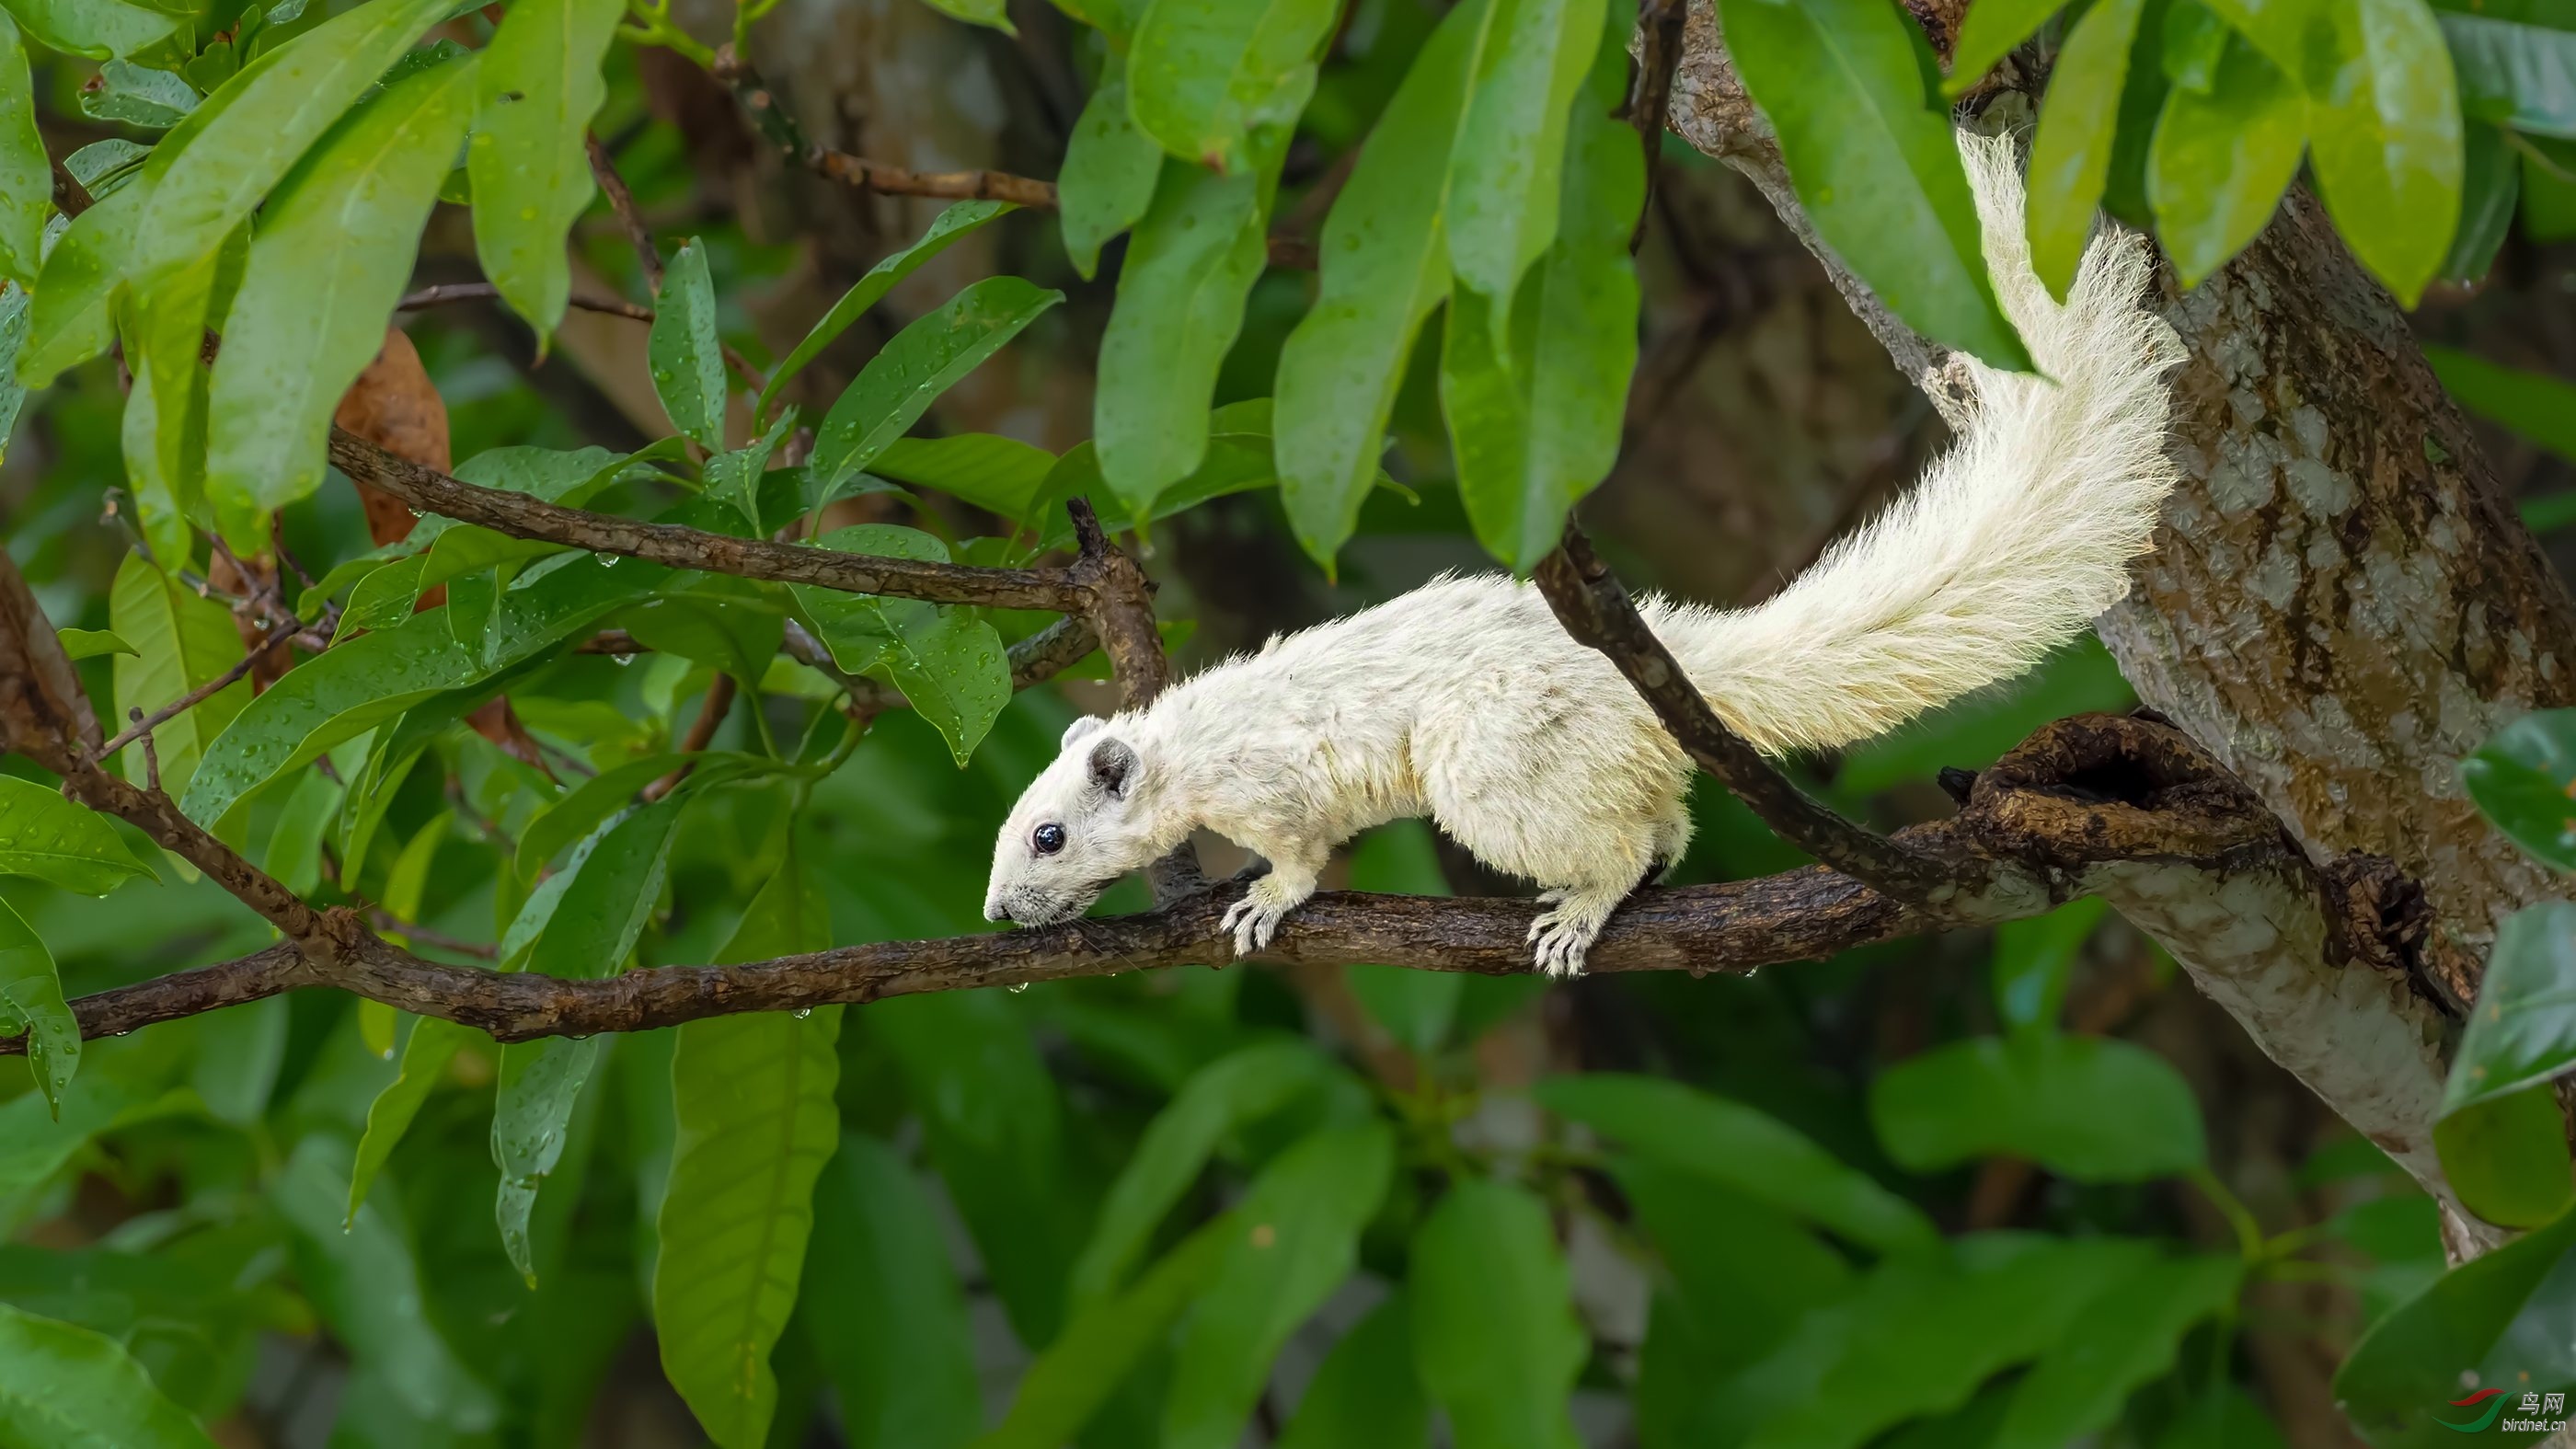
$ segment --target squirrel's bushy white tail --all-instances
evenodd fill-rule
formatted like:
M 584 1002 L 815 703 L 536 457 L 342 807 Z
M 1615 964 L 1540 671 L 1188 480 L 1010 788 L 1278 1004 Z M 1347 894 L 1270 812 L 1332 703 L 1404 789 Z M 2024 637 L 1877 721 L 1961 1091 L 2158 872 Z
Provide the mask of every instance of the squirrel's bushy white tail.
M 1966 430 L 1908 493 L 1760 607 L 1730 613 L 1675 606 L 1659 623 L 1694 682 L 1735 729 L 1767 751 L 1834 746 L 1872 737 L 1963 694 L 2022 673 L 2128 592 L 2130 561 L 2148 551 L 2159 505 L 2176 477 L 2165 451 L 2169 407 L 2165 375 L 2185 354 L 2173 331 L 2144 307 L 2151 262 L 2144 239 L 2105 221 L 2090 244 L 2066 306 L 2057 306 L 2031 268 L 2023 226 L 2023 186 L 2012 142 L 1963 134 L 1960 145 L 1980 213 L 1987 261 L 1998 297 L 2044 376 L 2003 373 L 1961 356 L 1974 391 Z

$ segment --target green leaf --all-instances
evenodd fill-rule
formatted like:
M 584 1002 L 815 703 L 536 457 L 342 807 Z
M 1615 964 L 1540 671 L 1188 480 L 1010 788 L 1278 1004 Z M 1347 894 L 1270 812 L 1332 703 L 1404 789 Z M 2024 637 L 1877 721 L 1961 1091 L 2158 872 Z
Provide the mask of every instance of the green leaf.
M 970 610 L 794 584 L 791 592 L 842 669 L 855 673 L 882 665 L 916 710 L 941 733 L 961 769 L 1012 696 L 1008 661 L 998 631 Z M 947 548 L 929 535 L 892 525 L 858 525 L 833 531 L 817 541 L 822 546 L 856 553 L 946 562 Z
M 1276 384 L 1276 455 L 1283 502 L 1301 546 L 1326 567 L 1356 527 L 1359 510 L 1377 476 L 1387 423 L 1421 323 L 1449 291 L 1442 204 L 1451 151 L 1490 0 L 1465 0 L 1451 10 L 1421 50 L 1364 145 L 1323 229 L 1317 299 L 1282 345 Z
M 1942 94 L 1954 99 L 1972 89 L 1996 64 L 2031 36 L 2065 5 L 2065 0 L 1974 0 L 1960 28 Z M 2063 54 L 2052 74 L 2052 85 L 2065 76 Z M 2106 99 L 2116 101 L 2116 87 Z
M 31 309 L 28 342 L 18 356 L 15 372 L 19 382 L 30 390 L 49 386 L 58 374 L 105 352 L 115 338 L 112 299 L 125 274 L 137 227 L 149 195 L 149 183 L 140 181 L 116 189 L 73 220 L 44 259 Z
M 1015 208 L 1009 203 L 990 201 L 963 201 L 944 209 L 916 243 L 879 261 L 844 293 L 772 373 L 757 402 L 757 416 L 768 419 L 774 401 L 786 384 L 892 289 L 963 236 Z
M 1411 1358 L 1412 1330 L 1405 1300 L 1400 1295 L 1387 1299 L 1339 1339 L 1318 1369 L 1277 1442 L 1280 1449 L 1429 1449 L 1429 1405 Z
M 1164 1449 L 1229 1449 L 1238 1443 L 1285 1341 L 1350 1274 L 1356 1262 L 1359 1234 L 1386 1194 L 1394 1165 L 1394 1135 L 1383 1121 L 1317 1130 L 1282 1152 L 1265 1168 L 1231 1216 L 1235 1219 L 1230 1245 L 1199 1295 L 1180 1333 L 1162 1420 Z
M 2510 228 L 2521 197 L 2521 156 L 2504 133 L 2491 125 L 2471 125 L 2467 133 L 2460 224 L 2439 272 L 2441 279 L 2465 286 L 2481 280 L 2489 270 Z
M 1583 1122 L 1649 1161 L 1722 1182 L 1753 1198 L 1814 1221 L 1856 1242 L 1890 1254 L 1922 1251 L 1938 1244 L 1939 1234 L 1919 1210 L 1767 1114 L 1675 1083 L 1639 1076 L 1591 1073 L 1547 1079 L 1535 1089 L 1539 1102 L 1553 1113 Z
M 71 1083 L 83 1052 L 80 1027 L 66 1000 L 52 953 L 18 913 L 0 900 L 0 1007 L 14 1030 L 24 1027 L 28 1059 L 36 1082 L 58 1120 L 62 1096 Z
M 130 55 L 160 45 L 185 21 L 184 13 L 164 13 L 152 7 L 123 0 L 9 0 L 5 8 L 19 27 L 49 49 L 99 59 Z
M 302 772 L 274 824 L 261 866 L 291 892 L 301 895 L 309 892 L 320 882 L 320 852 L 324 833 L 342 802 L 342 786 L 317 768 Z
M 136 858 L 105 816 L 64 797 L 61 791 L 18 776 L 0 776 L 0 875 L 28 876 L 79 894 L 100 896 L 135 876 L 152 877 L 150 867 Z
M 898 438 L 871 462 L 868 472 L 902 484 L 941 491 L 1008 521 L 1024 518 L 1058 458 L 1040 447 L 1001 435 L 970 433 L 937 438 Z
M 2332 38 L 2331 67 L 2312 49 L 2307 88 L 2315 116 L 2310 146 L 2311 166 L 2329 212 L 2357 257 L 2411 309 L 2448 254 L 2460 216 L 2464 161 L 2460 100 L 2441 28 L 2423 0 L 2346 0 L 2322 7 Z
M 1132 517 L 1147 517 L 1161 493 L 1199 468 L 1206 456 L 1209 410 L 1221 365 L 1240 332 L 1246 300 L 1265 263 L 1268 213 L 1286 140 L 1285 128 L 1266 128 L 1255 135 L 1246 164 L 1231 173 L 1214 173 L 1192 163 L 1169 159 L 1150 208 L 1138 224 L 1120 271 L 1116 306 L 1101 342 L 1095 408 L 1095 443 L 1102 473 Z M 1148 17 L 1182 7 L 1157 4 Z
M 1153 200 L 1165 157 L 1160 147 L 1137 126 L 1130 111 L 1123 57 L 1113 53 L 1104 63 L 1101 76 L 1074 127 L 1058 177 L 1060 231 L 1070 259 L 1085 281 L 1094 277 L 1101 246 L 1142 219 Z
M 541 887 L 521 916 L 540 910 L 541 920 L 521 948 L 511 949 L 509 937 L 520 932 L 519 921 L 505 937 L 505 968 L 516 963 L 535 973 L 570 979 L 606 976 L 622 969 L 659 898 L 680 800 L 668 798 L 637 809 L 595 835 L 588 849 L 557 878 L 566 883 L 539 907 L 548 893 Z M 548 1038 L 501 1047 L 498 1095 L 492 1127 L 492 1151 L 503 1176 L 495 1212 L 510 1261 L 534 1287 L 535 1267 L 529 1240 L 529 1220 L 540 1185 L 561 1158 L 574 1107 L 597 1061 L 597 1039 Z
M 517 872 L 523 880 L 531 880 L 563 849 L 589 836 L 601 822 L 630 803 L 645 786 L 689 761 L 693 757 L 672 751 L 643 757 L 600 771 L 533 814 L 521 830 L 516 857 Z M 698 755 L 701 769 L 710 763 L 709 755 Z
M 9 1424 L 11 1442 L 27 1449 L 82 1449 L 112 1445 L 119 1449 L 214 1449 L 214 1443 L 192 1417 L 164 1395 L 122 1345 L 96 1332 L 0 1304 L 0 1418 Z
M 2178 85 L 2168 93 L 2148 158 L 2148 191 L 2160 239 L 2185 285 L 2193 286 L 2223 265 L 2264 229 L 2295 172 L 2307 140 L 2307 104 L 2297 85 L 2241 36 L 2229 34 L 2213 84 L 2206 93 Z
M 719 452 L 707 460 L 704 473 L 704 490 L 706 495 L 731 505 L 741 512 L 755 534 L 767 533 L 759 508 L 760 493 L 772 454 L 793 429 L 798 415 L 792 406 L 784 411 L 767 432 L 742 449 Z
M 1578 201 L 1565 185 L 1570 109 L 1590 74 L 1597 92 L 1605 41 L 1603 0 L 1490 0 L 1479 58 L 1449 163 L 1446 235 L 1453 270 L 1458 282 L 1494 308 L 1515 295 L 1523 275 L 1546 254 L 1558 235 L 1560 199 L 1572 210 Z M 1603 191 L 1587 203 L 1608 208 L 1607 214 L 1586 217 L 1596 231 L 1632 226 L 1643 192 L 1641 164 L 1596 181 Z M 1596 134 L 1617 128 L 1615 119 L 1585 100 L 1587 130 Z M 1639 174 L 1634 203 L 1626 198 L 1625 173 Z M 1588 147 L 1575 169 L 1601 161 L 1600 150 Z M 1615 44 L 1625 59 L 1625 24 Z M 1624 66 L 1616 90 L 1625 101 Z
M 96 1068 L 72 1083 L 56 1105 L 38 1092 L 23 1093 L 0 1106 L 0 1194 L 23 1194 L 50 1181 L 101 1132 L 126 1121 L 154 1114 L 155 1106 L 143 1089 Z
M 389 562 L 364 575 L 353 588 L 343 608 L 333 638 L 334 645 L 364 632 L 399 627 L 415 610 L 416 601 L 424 591 L 422 579 L 431 557 L 426 552 Z
M 2437 19 L 2453 63 L 2463 112 L 2469 117 L 2522 132 L 2576 140 L 2576 26 L 2560 15 L 2554 25 L 2542 7 L 2521 7 L 2525 13 L 2510 16 L 2491 4 L 2473 12 L 2465 5 L 2443 3 Z
M 1071 1293 L 1076 1302 L 1092 1302 L 1117 1290 L 1167 1214 L 1197 1180 L 1221 1140 L 1322 1087 L 1337 1069 L 1303 1040 L 1267 1043 L 1243 1048 L 1202 1067 L 1150 1122 L 1104 1200 L 1091 1238 L 1072 1270 Z
M 2576 724 L 2576 710 L 2544 710 L 2521 716 L 2495 733 L 2460 768 L 2467 793 L 2490 822 L 2529 853 L 2562 870 L 2576 869 Z
M 2025 214 L 2033 266 L 2053 297 L 2063 304 L 2072 286 L 2111 173 L 2132 51 L 2146 0 L 2107 0 L 2086 10 L 2069 35 L 2053 66 L 2031 154 Z M 2042 15 L 2056 9 L 2061 0 L 2041 0 L 2041 4 L 1998 5 L 1996 0 L 1985 0 L 1973 7 L 1962 43 L 1962 56 L 1982 17 L 1999 9 L 2018 14 L 2038 9 Z M 1954 84 L 1968 72 L 1964 61 L 1954 69 Z
M 2058 1240 L 2019 1234 L 1987 1234 L 1955 1240 L 1948 1258 L 1896 1259 L 1882 1265 L 1854 1296 L 1808 1317 L 1778 1353 L 1741 1374 L 1737 1385 L 1782 1396 L 1746 1442 L 1748 1449 L 1855 1449 L 1887 1428 L 1921 1415 L 1948 1413 L 1964 1405 L 1983 1382 L 2002 1368 L 2039 1357 L 2064 1343 L 2074 1320 L 2115 1284 L 2134 1278 L 2154 1257 L 2154 1247 L 2136 1239 Z
M 1897 315 L 1926 336 L 2008 370 L 2028 371 L 2032 363 L 1997 303 L 1981 248 L 1977 214 L 1947 112 L 1930 93 L 1938 74 L 1922 33 L 1902 8 L 1877 0 L 1726 0 L 1721 7 L 1727 46 L 1748 91 L 1776 129 L 1796 192 L 1822 240 Z
M 217 248 L 317 139 L 419 38 L 454 9 L 454 0 L 370 0 L 262 55 L 206 100 L 163 140 L 143 169 L 152 191 L 135 233 L 130 280 L 138 296 L 154 300 L 168 281 Z
M 1086 1424 L 1226 1258 L 1243 1226 L 1232 1212 L 1213 1218 L 1159 1261 L 1125 1292 L 1081 1311 L 1024 1373 L 1004 1424 L 975 1442 L 977 1449 L 1056 1449 Z
M 416 243 L 470 120 L 475 61 L 470 57 L 408 77 L 354 112 L 297 164 L 264 211 L 210 381 L 207 489 L 215 499 L 236 498 L 258 508 L 278 507 L 309 495 L 325 478 L 327 433 L 338 401 L 384 345 L 386 319 L 412 275 Z
M 924 0 L 933 8 L 965 22 L 998 30 L 1009 35 L 1018 34 L 1007 17 L 1007 0 Z
M 671 1072 L 678 1133 L 658 1221 L 659 1255 L 652 1279 L 654 1316 L 664 1372 L 714 1441 L 727 1449 L 755 1449 L 765 1443 L 779 1394 L 769 1355 L 794 1308 L 813 1218 L 815 1181 L 839 1140 L 837 1040 L 842 1009 L 829 1005 L 810 1012 L 745 1014 L 696 1020 L 679 1027 Z M 778 863 L 715 961 L 734 965 L 822 949 L 831 943 L 827 904 L 809 881 L 795 851 L 783 841 Z
M 716 305 L 702 242 L 694 238 L 673 255 L 667 269 L 648 340 L 648 354 L 654 387 L 675 428 L 712 453 L 724 450 L 725 366 L 716 329 Z
M 415 1018 L 403 1046 L 399 1075 L 382 1089 L 370 1105 L 363 1134 L 355 1150 L 343 1226 L 354 1224 L 375 1180 L 461 1047 L 477 1034 L 472 1029 L 434 1017 Z
M 595 192 L 584 137 L 607 94 L 600 67 L 623 6 L 618 0 L 514 0 L 481 54 L 475 122 L 465 159 L 474 202 L 471 215 L 477 259 L 506 302 L 536 330 L 541 357 L 568 303 L 570 278 L 565 236 Z
M 2502 1389 L 2509 1394 L 2576 1391 L 2576 1342 L 2563 1329 L 2569 1302 L 2576 1301 L 2576 1210 L 2557 1221 L 2457 1267 L 2377 1322 L 2350 1353 L 2335 1376 L 2332 1393 L 2353 1423 L 2374 1443 L 2414 1445 L 2461 1442 L 2446 1431 L 2474 1431 L 2493 1420 L 2481 1390 Z
M 2561 458 L 2576 462 L 2576 384 L 2540 373 L 2508 367 L 2450 347 L 2427 343 L 2423 350 L 2436 375 L 2461 406 Z M 2473 796 L 2478 788 L 2474 772 L 2469 776 Z
M 1566 1402 L 1591 1343 L 1572 1311 L 1570 1277 L 1543 1203 L 1523 1189 L 1490 1178 L 1461 1181 L 1434 1208 L 1413 1237 L 1408 1288 L 1414 1360 L 1424 1386 L 1449 1419 L 1457 1449 L 1557 1449 L 1575 1443 Z
M 35 286 L 42 260 L 42 237 L 51 208 L 51 166 L 38 129 L 28 59 L 18 27 L 0 12 L 0 277 L 15 282 L 22 292 Z
M 2244 1263 L 2233 1257 L 2200 1256 L 2174 1261 L 2157 1258 L 2117 1282 L 2072 1317 L 2061 1337 L 2046 1349 L 2013 1392 L 2001 1431 L 1990 1442 L 1990 1449 L 2056 1449 L 2107 1429 L 2118 1417 L 2131 1392 L 2171 1371 L 2184 1335 L 2198 1321 L 2227 1312 L 2244 1277 Z
M 59 642 L 68 658 L 75 661 L 96 657 L 118 655 L 139 656 L 140 651 L 111 630 L 93 630 L 74 628 L 57 630 Z
M 2473 1104 L 2444 1114 L 2434 1125 L 2434 1144 L 2446 1178 L 2462 1205 L 2484 1220 L 2506 1227 L 2529 1228 L 2546 1223 L 2576 1203 L 2565 1124 L 2554 1090 L 2545 1083 L 2506 1095 L 2484 1097 Z
M 102 120 L 122 122 L 149 130 L 169 130 L 195 109 L 200 98 L 196 89 L 180 75 L 111 59 L 100 67 L 98 90 L 83 89 L 80 102 L 83 114 Z
M 210 405 L 209 372 L 202 359 L 206 332 L 223 330 L 229 303 L 246 263 L 251 228 L 245 220 L 212 252 L 168 272 L 148 295 L 130 280 L 118 303 L 119 328 L 138 393 L 150 401 L 130 403 L 124 433 L 128 468 L 141 503 L 156 503 L 174 512 L 194 513 L 203 496 Z M 242 552 L 250 551 L 266 529 L 254 516 L 255 504 L 229 491 L 218 497 L 214 522 Z
M 872 357 L 820 423 L 808 468 L 815 497 L 827 498 L 916 422 L 939 395 L 1013 338 L 1036 317 L 1062 300 L 1062 292 L 1039 288 L 1017 277 L 991 277 L 965 288 L 943 306 L 909 324 Z
M 350 1219 L 344 1215 L 343 1184 L 351 1179 L 351 1152 L 346 1140 L 317 1130 L 304 1136 L 270 1189 L 269 1199 L 295 1232 L 297 1280 L 356 1362 L 375 1366 L 393 1398 L 422 1420 L 467 1432 L 489 1429 L 499 1417 L 499 1403 L 459 1356 L 432 1319 L 418 1263 L 391 1193 L 374 1197 Z
M 867 1013 L 870 1038 L 893 1059 L 907 1099 L 920 1116 L 929 1159 L 941 1175 L 1021 1343 L 1062 1348 L 1082 1331 L 1068 1328 L 1059 1340 L 1068 1272 L 1088 1228 L 1089 1203 L 1070 1178 L 1061 1090 L 1010 997 L 972 992 L 910 996 L 877 1003 Z M 1032 1217 L 1028 1205 L 1049 1202 L 1050 1212 Z M 1023 1387 L 1023 1398 L 1039 1380 L 1034 1371 Z M 1179 1307 L 1160 1310 L 1164 1322 Z M 1115 1385 L 1096 1385 L 1102 1397 Z M 1079 1374 L 1070 1364 L 1058 1373 Z
M 1891 1158 L 1912 1171 L 1933 1171 L 1985 1156 L 2014 1156 L 2032 1161 L 2058 1175 L 2081 1182 L 2136 1181 L 2187 1171 L 2206 1160 L 2199 1106 L 2177 1071 L 2154 1052 L 2124 1041 L 2092 1037 L 2030 1035 L 1954 1042 L 1890 1066 L 1871 1085 L 1872 1122 Z
M 206 748 L 204 758 L 181 798 L 182 811 L 205 825 L 220 820 L 240 801 L 281 774 L 313 760 L 330 748 L 434 695 L 472 683 L 484 672 L 450 632 L 447 609 L 416 614 L 398 627 L 368 633 L 303 662 L 250 702 Z
M 2072 969 L 2082 949 L 2105 913 L 2106 904 L 2098 897 L 2086 897 L 2041 917 L 2007 923 L 1998 928 L 1992 971 L 1997 1010 L 2007 1027 L 2016 1032 L 2052 1032 L 2058 1023 Z
M 2551 902 L 2517 911 L 2501 925 L 2445 1091 L 2443 1110 L 2446 1115 L 2544 1083 L 2576 1065 L 2576 904 Z
M 800 1310 L 820 1359 L 838 1391 L 843 1431 L 852 1449 L 958 1449 L 974 1438 L 983 1418 L 966 1297 L 957 1280 L 937 1211 L 908 1165 L 876 1138 L 849 1133 L 814 1188 L 812 1234 Z
M 113 631 L 133 644 L 137 653 L 111 661 L 117 717 L 127 719 L 135 708 L 152 715 L 224 674 L 243 659 L 243 646 L 226 608 L 179 585 L 138 554 L 129 554 L 120 564 L 110 590 L 110 618 Z M 152 737 L 165 790 L 184 798 L 205 749 L 234 720 L 251 698 L 251 685 L 245 680 L 229 685 L 153 728 Z M 140 742 L 122 756 L 130 778 L 141 778 Z
M 1626 90 L 1628 65 L 1623 38 L 1608 36 L 1567 130 L 1569 164 L 1563 167 L 1564 228 L 1506 306 L 1478 290 L 1462 289 L 1452 296 L 1441 361 L 1441 398 L 1469 519 L 1486 550 L 1518 571 L 1527 571 L 1557 545 L 1572 505 L 1606 476 L 1617 458 L 1638 344 L 1639 287 L 1627 245 L 1644 197 L 1644 169 L 1633 132 L 1612 117 Z
M 1182 161 L 1223 173 L 1264 165 L 1247 158 L 1247 143 L 1262 128 L 1287 129 L 1304 107 L 1314 87 L 1316 58 L 1341 8 L 1334 0 L 1160 0 L 1147 8 L 1129 43 L 1125 71 L 1130 108 L 1136 127 Z

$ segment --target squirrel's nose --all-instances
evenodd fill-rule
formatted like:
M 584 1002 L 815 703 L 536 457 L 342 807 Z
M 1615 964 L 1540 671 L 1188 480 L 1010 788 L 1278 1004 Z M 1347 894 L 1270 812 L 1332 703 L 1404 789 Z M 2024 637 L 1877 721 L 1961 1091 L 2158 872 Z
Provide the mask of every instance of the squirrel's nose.
M 989 922 L 1000 922 L 1008 919 L 1007 913 L 998 903 L 987 902 L 983 910 L 983 917 Z

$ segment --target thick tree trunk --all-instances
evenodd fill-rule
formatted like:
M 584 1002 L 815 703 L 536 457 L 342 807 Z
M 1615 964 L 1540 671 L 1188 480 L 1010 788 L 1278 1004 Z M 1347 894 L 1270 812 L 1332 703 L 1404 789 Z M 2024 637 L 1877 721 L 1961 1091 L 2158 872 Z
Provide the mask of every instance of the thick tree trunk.
M 2483 823 L 2461 792 L 2456 765 L 2499 725 L 2528 710 L 2576 702 L 2576 605 L 2514 513 L 2469 428 L 2430 372 L 2396 305 L 2351 259 L 2312 196 L 2295 190 L 2260 240 L 2220 274 L 2185 293 L 2166 273 L 2156 303 L 2190 350 L 2176 381 L 2173 450 L 2185 473 L 2131 597 L 2099 620 L 2100 632 L 2143 700 L 2178 724 L 2252 788 L 2318 864 L 2353 853 L 2384 857 L 2421 885 L 2432 915 L 2422 959 L 2404 966 L 2337 960 L 2287 939 L 2276 970 L 2233 978 L 2207 970 L 2173 939 L 2244 902 L 2162 900 L 2106 890 L 2135 923 L 2164 939 L 2264 1050 L 2440 1193 L 2444 1190 L 2428 1139 L 2439 1096 L 2441 1023 L 2418 990 L 2437 991 L 2453 1016 L 2472 998 L 2499 918 L 2558 891 L 2558 883 Z M 1774 140 L 1728 62 L 1708 0 L 1691 0 L 1670 123 L 1685 139 L 1753 180 L 1896 359 L 1954 422 L 1962 399 L 1943 353 L 1892 316 L 1820 243 L 1799 207 Z M 2496 1235 L 2453 1214 L 2446 1223 L 2455 1252 L 2476 1252 Z M 1993 122 L 2029 119 L 2028 97 L 2005 92 L 1988 110 Z M 1937 38 L 1948 30 L 1927 0 L 1914 7 Z

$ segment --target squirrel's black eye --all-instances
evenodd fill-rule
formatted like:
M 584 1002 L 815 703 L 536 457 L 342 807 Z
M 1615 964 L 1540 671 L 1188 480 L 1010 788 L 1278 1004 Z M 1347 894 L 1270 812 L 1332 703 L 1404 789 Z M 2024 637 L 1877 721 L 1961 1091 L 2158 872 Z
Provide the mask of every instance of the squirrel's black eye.
M 1038 855 L 1051 855 L 1060 851 L 1066 843 L 1066 836 L 1063 826 L 1055 823 L 1047 823 L 1037 826 L 1032 835 L 1032 846 Z

